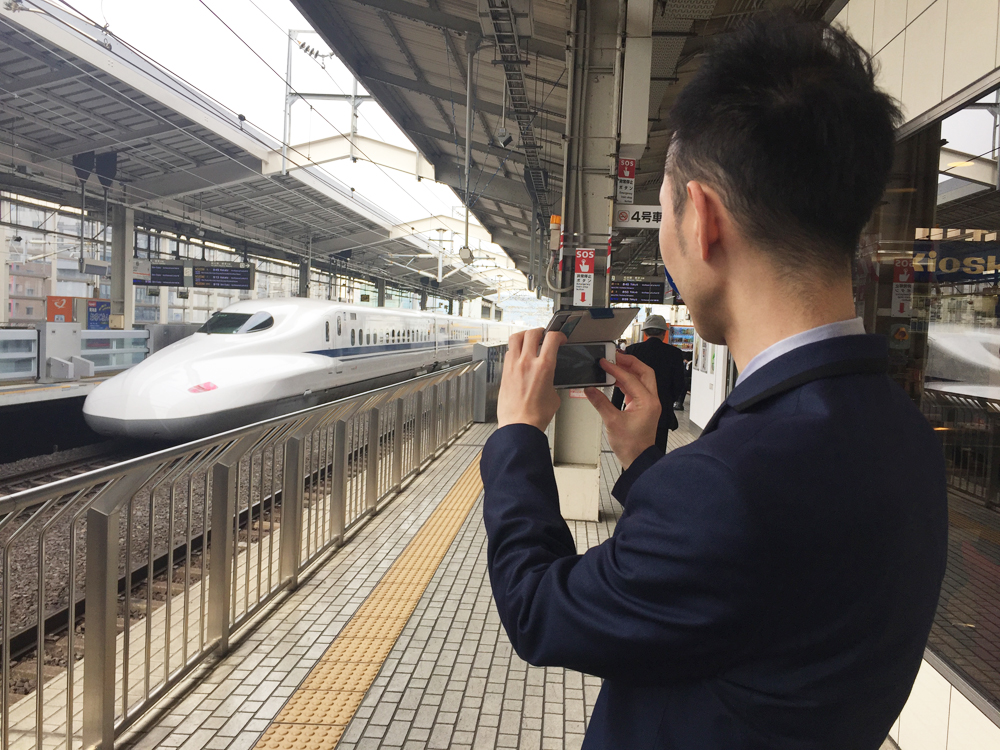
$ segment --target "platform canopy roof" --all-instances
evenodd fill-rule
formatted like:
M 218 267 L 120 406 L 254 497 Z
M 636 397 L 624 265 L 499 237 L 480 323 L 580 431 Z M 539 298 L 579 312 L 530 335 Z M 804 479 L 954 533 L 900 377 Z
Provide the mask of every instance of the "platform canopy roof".
M 438 179 L 463 194 L 462 172 L 465 147 L 466 43 L 483 38 L 473 71 L 474 116 L 469 200 L 474 214 L 521 269 L 528 272 L 532 213 L 547 226 L 549 213 L 560 213 L 568 89 L 567 50 L 570 13 L 577 3 L 548 0 L 291 0 L 433 166 Z M 668 139 L 664 117 L 676 95 L 696 67 L 698 54 L 709 40 L 756 12 L 782 7 L 794 7 L 815 18 L 840 9 L 846 0 L 658 0 L 654 14 L 648 149 L 637 166 L 635 203 L 656 203 Z M 655 241 L 635 243 L 642 253 L 615 254 L 615 265 L 635 263 L 655 252 Z M 518 48 L 510 48 L 510 28 L 517 29 Z M 501 128 L 513 137 L 505 147 Z
M 80 154 L 117 154 L 117 171 L 109 193 L 112 201 L 134 207 L 138 224 L 186 235 L 202 230 L 205 238 L 259 255 L 297 262 L 311 256 L 316 267 L 361 277 L 391 279 L 394 284 L 449 297 L 475 297 L 491 291 L 495 284 L 469 267 L 444 267 L 443 280 L 438 284 L 437 246 L 422 235 L 321 169 L 322 162 L 351 156 L 351 144 L 339 137 L 311 144 L 308 151 L 291 146 L 283 156 L 281 144 L 244 121 L 242 117 L 166 71 L 141 53 L 57 5 L 39 0 L 6 3 L 0 10 L 0 188 L 71 206 L 80 206 L 80 184 L 72 164 Z M 368 140 L 354 144 L 372 161 L 434 179 L 434 169 L 419 153 Z M 97 208 L 104 192 L 95 174 L 87 180 L 88 208 Z M 407 258 L 389 266 L 387 255 Z

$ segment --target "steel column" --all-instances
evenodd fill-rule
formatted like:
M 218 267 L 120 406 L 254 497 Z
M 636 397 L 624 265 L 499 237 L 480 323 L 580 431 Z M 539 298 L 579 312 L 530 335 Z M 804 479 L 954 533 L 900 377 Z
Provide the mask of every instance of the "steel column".
M 340 420 L 334 425 L 334 449 L 332 469 L 331 500 L 331 515 L 334 525 L 331 531 L 331 538 L 337 538 L 342 542 L 346 523 L 347 474 L 347 458 L 348 446 L 346 421 Z
M 86 593 L 87 623 L 85 634 L 83 737 L 84 747 L 113 750 L 115 733 L 115 704 L 119 527 L 120 510 L 116 507 L 111 511 L 96 505 L 87 511 L 87 552 Z M 129 619 L 126 611 L 126 628 Z
M 302 540 L 303 490 L 304 485 L 305 455 L 303 438 L 296 436 L 288 439 L 285 444 L 284 468 L 281 507 L 280 564 L 280 580 L 294 590 L 298 586 L 298 573 L 301 567 Z
M 369 419 L 367 465 L 366 480 L 366 509 L 373 512 L 376 507 L 378 498 L 378 470 L 380 446 L 379 428 L 380 424 L 380 409 L 374 407 L 370 410 Z
M 403 452 L 404 406 L 402 398 L 395 400 L 393 440 L 393 448 L 391 478 L 391 486 L 393 490 L 397 492 L 401 490 L 402 476 Z
M 208 637 L 219 643 L 219 654 L 228 653 L 231 621 L 231 601 L 233 577 L 234 523 L 237 490 L 236 479 L 239 458 L 225 462 L 221 461 L 214 466 L 212 472 L 212 512 L 208 617 Z
M 429 454 L 433 456 L 436 452 L 439 446 L 438 409 L 438 390 L 439 386 L 436 384 L 430 387 L 431 399 L 431 405 L 430 414 L 431 418 L 430 441 L 431 442 Z
M 424 394 L 423 390 L 419 390 L 415 395 L 415 408 L 413 445 L 414 467 L 417 474 L 421 473 L 421 468 L 423 461 L 423 436 Z

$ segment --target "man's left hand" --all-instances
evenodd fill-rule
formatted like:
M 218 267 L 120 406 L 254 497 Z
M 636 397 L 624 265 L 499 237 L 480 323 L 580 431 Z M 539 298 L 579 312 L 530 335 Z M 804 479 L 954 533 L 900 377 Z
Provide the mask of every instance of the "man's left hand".
M 558 347 L 567 340 L 564 334 L 550 331 L 541 341 L 545 330 L 538 328 L 513 334 L 508 342 L 497 406 L 498 426 L 503 427 L 510 424 L 530 424 L 544 431 L 560 406 L 561 400 L 553 385 Z

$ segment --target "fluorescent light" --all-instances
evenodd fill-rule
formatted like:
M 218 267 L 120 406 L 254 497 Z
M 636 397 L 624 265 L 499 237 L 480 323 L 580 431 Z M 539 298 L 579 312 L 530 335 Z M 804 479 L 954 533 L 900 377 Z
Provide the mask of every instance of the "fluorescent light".
M 973 166 L 974 162 L 970 161 L 957 161 L 955 162 L 951 162 L 946 165 L 950 168 L 955 168 L 968 167 Z

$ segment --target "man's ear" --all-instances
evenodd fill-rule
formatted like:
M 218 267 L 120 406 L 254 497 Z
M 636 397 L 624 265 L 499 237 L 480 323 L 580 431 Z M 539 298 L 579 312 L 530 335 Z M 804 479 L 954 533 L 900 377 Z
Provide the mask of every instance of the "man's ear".
M 721 233 L 720 220 L 720 212 L 721 206 L 717 193 L 713 190 L 692 179 L 686 186 L 690 206 L 694 214 L 694 226 L 695 244 L 703 261 L 708 261 L 711 247 L 718 242 Z

